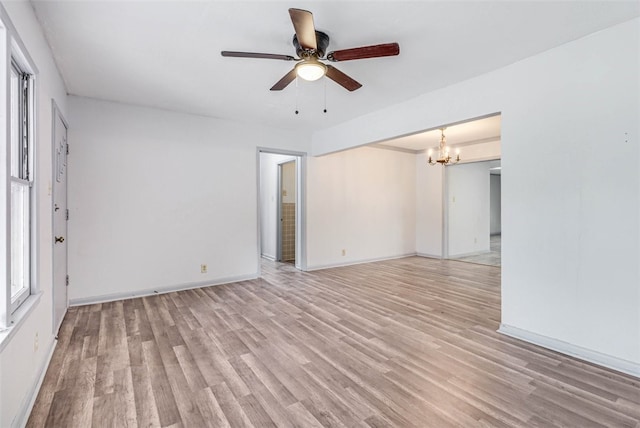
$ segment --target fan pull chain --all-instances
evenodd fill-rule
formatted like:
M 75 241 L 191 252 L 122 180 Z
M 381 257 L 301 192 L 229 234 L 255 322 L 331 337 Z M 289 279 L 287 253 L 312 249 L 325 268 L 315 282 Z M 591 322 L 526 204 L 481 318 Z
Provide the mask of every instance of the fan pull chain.
M 327 79 L 326 77 L 322 80 L 324 80 L 324 107 L 323 111 L 326 115 L 327 111 Z
M 296 87 L 295 106 L 295 114 L 298 115 L 299 113 L 298 106 L 299 90 L 298 79 L 299 79 L 296 75 L 295 83 L 296 81 Z

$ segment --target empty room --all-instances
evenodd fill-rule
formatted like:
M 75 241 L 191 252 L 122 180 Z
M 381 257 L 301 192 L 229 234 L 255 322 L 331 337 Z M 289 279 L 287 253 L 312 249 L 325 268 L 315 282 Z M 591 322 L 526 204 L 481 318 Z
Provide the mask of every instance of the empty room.
M 1 155 L 2 273 L 5 291 L 0 294 L 0 427 L 530 427 L 640 427 L 640 4 L 636 1 L 324 1 L 320 2 L 0 0 Z

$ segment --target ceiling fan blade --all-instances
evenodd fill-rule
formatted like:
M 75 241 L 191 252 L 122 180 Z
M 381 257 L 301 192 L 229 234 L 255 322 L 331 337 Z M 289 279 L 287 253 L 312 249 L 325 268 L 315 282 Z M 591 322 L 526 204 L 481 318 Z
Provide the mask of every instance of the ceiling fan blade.
M 327 59 L 334 62 L 341 61 L 352 60 L 382 57 L 399 55 L 399 47 L 398 43 L 386 43 L 388 44 L 383 44 L 360 47 L 335 51 L 328 54 Z
M 274 86 L 269 89 L 272 91 L 279 91 L 283 89 L 291 83 L 296 77 L 297 73 L 296 74 L 296 69 L 294 68 L 279 80 Z
M 330 65 L 327 66 L 326 76 L 337 83 L 342 86 L 349 91 L 353 91 L 359 89 L 362 85 L 347 75 Z
M 316 34 L 313 19 L 312 13 L 308 11 L 300 9 L 290 8 L 289 12 L 296 34 L 298 42 L 303 49 L 309 49 L 316 50 L 317 48 Z
M 253 58 L 270 59 L 285 60 L 290 61 L 297 60 L 293 56 L 287 55 L 274 54 L 260 53 L 244 52 L 232 51 L 221 51 L 221 55 L 225 57 Z

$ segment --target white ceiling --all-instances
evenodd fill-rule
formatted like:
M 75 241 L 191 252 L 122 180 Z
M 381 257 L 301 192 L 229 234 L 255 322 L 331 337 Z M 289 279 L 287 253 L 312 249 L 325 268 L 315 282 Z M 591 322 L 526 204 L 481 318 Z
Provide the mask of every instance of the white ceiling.
M 285 2 L 199 1 L 50 1 L 32 1 L 70 94 L 299 130 L 325 128 L 381 108 L 492 70 L 640 15 L 640 1 L 512 1 L 416 1 L 412 2 L 316 1 Z M 364 85 L 351 94 L 331 81 L 293 83 L 280 93 L 268 89 L 293 67 L 291 62 L 259 59 L 222 58 L 221 49 L 295 55 L 291 40 L 294 32 L 287 10 L 291 6 L 313 11 L 316 28 L 330 34 L 331 41 L 328 51 L 388 42 L 400 43 L 400 56 L 335 63 L 338 68 Z M 323 114 L 325 90 L 328 113 Z M 301 113 L 295 116 L 296 104 Z
M 501 139 L 501 115 L 496 115 L 488 117 L 457 124 L 447 126 L 443 126 L 445 129 L 444 134 L 446 138 L 446 144 L 451 147 L 462 147 L 468 145 L 486 143 Z M 432 148 L 438 148 L 441 137 L 441 133 L 440 129 L 435 129 L 406 136 L 399 137 L 392 140 L 379 142 L 376 146 L 384 148 L 400 148 L 406 150 L 417 152 L 423 151 Z

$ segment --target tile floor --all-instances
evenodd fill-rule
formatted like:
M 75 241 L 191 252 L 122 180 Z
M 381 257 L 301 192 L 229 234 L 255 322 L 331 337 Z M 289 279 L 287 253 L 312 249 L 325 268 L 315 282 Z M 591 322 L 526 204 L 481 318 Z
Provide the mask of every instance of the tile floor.
M 463 257 L 451 258 L 456 260 L 479 264 L 495 266 L 501 266 L 501 235 L 494 235 L 490 237 L 490 251 L 488 252 L 465 256 Z

